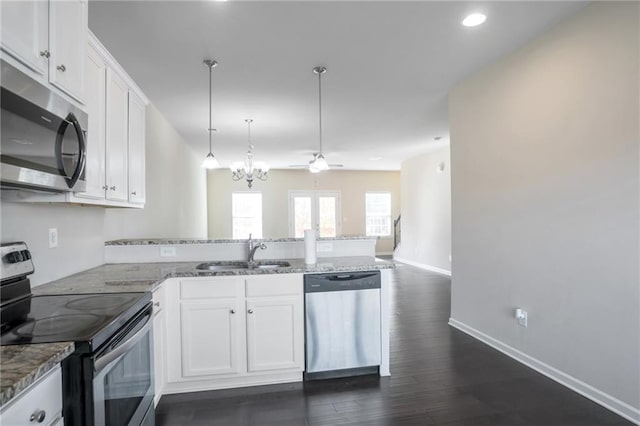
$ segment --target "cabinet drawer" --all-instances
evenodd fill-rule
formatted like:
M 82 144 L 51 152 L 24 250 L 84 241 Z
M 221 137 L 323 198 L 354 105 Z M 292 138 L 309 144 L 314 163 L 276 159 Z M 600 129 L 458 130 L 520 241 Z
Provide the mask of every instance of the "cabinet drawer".
M 184 300 L 210 298 L 216 299 L 221 298 L 235 298 L 238 294 L 238 284 L 242 282 L 237 278 L 219 278 L 192 280 L 182 280 L 180 283 L 180 298 Z
M 276 275 L 255 277 L 246 279 L 246 297 L 263 297 L 289 295 L 300 295 L 303 291 L 303 282 L 301 274 L 278 274 Z
M 4 426 L 14 426 L 40 424 L 47 425 L 55 424 L 62 414 L 62 380 L 60 367 L 58 366 L 30 387 L 0 412 L 0 423 Z M 45 415 L 44 420 L 40 423 L 30 421 L 30 416 L 41 411 L 44 411 Z

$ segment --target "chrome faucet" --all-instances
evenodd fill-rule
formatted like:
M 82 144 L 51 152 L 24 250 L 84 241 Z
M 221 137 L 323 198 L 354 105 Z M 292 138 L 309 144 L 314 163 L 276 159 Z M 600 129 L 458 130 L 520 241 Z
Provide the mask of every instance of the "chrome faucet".
M 247 261 L 249 265 L 254 264 L 255 264 L 254 258 L 255 254 L 258 249 L 262 249 L 264 250 L 268 247 L 263 243 L 258 243 L 254 242 L 252 238 L 252 234 L 249 235 L 248 244 L 248 259 Z

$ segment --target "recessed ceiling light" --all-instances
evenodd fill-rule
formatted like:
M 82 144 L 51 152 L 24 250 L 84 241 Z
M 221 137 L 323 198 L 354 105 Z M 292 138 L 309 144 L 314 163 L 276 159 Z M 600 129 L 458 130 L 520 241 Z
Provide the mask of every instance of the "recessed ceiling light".
M 462 25 L 466 26 L 467 27 L 472 27 L 477 26 L 485 22 L 486 18 L 486 15 L 479 13 L 474 13 L 469 15 L 462 21 Z
M 378 161 L 382 159 L 382 157 L 378 156 L 374 157 L 369 157 L 368 160 L 371 161 Z

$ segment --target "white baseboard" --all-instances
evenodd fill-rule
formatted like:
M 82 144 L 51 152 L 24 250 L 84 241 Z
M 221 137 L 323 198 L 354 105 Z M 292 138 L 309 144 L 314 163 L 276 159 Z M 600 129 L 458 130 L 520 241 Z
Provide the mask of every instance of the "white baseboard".
M 591 400 L 634 423 L 640 425 L 640 409 L 632 406 L 592 386 L 557 369 L 522 352 L 482 332 L 452 318 L 449 318 L 449 325 L 477 339 L 532 369 L 544 375 Z
M 392 251 L 384 251 L 382 252 L 375 252 L 376 256 L 383 255 L 392 255 L 395 253 Z
M 394 260 L 403 263 L 423 269 L 445 275 L 450 276 L 452 275 L 450 270 L 443 269 L 437 267 L 416 262 L 399 257 L 394 256 Z

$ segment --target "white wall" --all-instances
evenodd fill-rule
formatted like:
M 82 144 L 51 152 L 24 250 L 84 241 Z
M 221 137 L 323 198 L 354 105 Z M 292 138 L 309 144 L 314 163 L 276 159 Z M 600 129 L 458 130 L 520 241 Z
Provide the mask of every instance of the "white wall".
M 0 214 L 1 228 L 0 241 L 4 243 L 18 241 L 26 242 L 32 254 L 36 272 L 30 277 L 33 287 L 104 263 L 104 209 L 100 207 L 89 207 L 41 203 L 33 204 L 9 202 L 2 199 L 0 206 Z M 48 228 L 58 228 L 58 247 L 52 249 L 48 248 Z
M 105 217 L 105 240 L 125 238 L 207 238 L 206 172 L 200 166 L 202 158 L 191 149 L 165 118 L 153 105 L 148 105 L 146 112 L 146 199 L 145 208 L 141 210 L 129 209 L 107 209 Z
M 636 2 L 594 2 L 574 16 L 507 57 L 458 85 L 450 95 L 453 231 L 452 319 L 515 351 L 534 364 L 548 367 L 552 374 L 620 412 L 640 420 L 640 358 L 639 196 L 640 86 L 639 35 L 640 5 Z M 519 327 L 513 316 L 515 306 L 529 310 L 529 328 Z
M 432 152 L 404 161 L 401 167 L 401 195 L 402 205 L 401 210 L 402 218 L 401 222 L 402 236 L 401 243 L 394 256 L 398 260 L 450 274 L 451 266 L 449 258 L 451 251 L 451 199 L 450 150 L 448 146 Z M 440 163 L 444 163 L 444 169 L 440 174 L 436 169 Z

